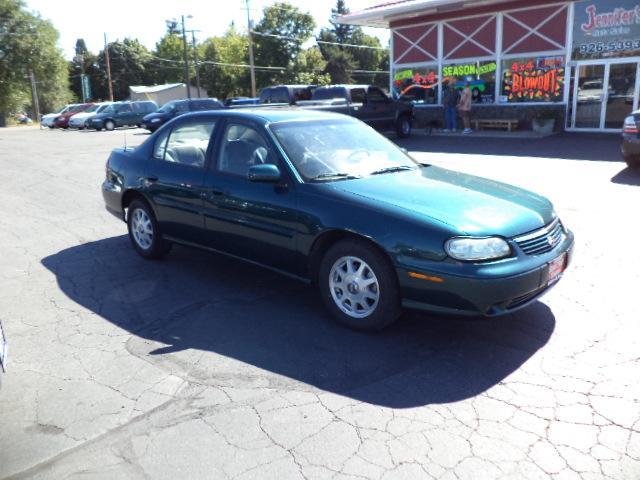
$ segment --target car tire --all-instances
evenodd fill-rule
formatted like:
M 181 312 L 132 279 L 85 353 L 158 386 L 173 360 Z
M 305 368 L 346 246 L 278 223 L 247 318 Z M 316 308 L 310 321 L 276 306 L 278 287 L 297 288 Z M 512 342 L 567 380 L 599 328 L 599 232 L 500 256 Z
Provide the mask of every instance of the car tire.
M 109 131 L 113 131 L 115 128 L 115 124 L 112 120 L 108 120 L 104 122 L 104 126 L 105 130 Z
M 162 239 L 159 227 L 152 210 L 146 202 L 137 199 L 132 201 L 128 208 L 127 215 L 127 222 L 129 237 L 132 244 L 137 253 L 147 259 L 159 259 L 164 257 L 170 250 L 171 244 Z
M 49 129 L 53 129 L 56 128 L 52 125 L 49 125 L 48 127 Z
M 384 328 L 396 320 L 401 312 L 400 296 L 396 274 L 388 258 L 368 242 L 355 239 L 347 239 L 334 244 L 325 254 L 321 261 L 318 274 L 318 283 L 321 295 L 326 307 L 340 323 L 350 328 L 365 331 L 376 331 Z
M 396 124 L 396 133 L 399 138 L 406 138 L 410 137 L 412 129 L 412 124 L 411 120 L 408 116 L 404 115 L 397 119 Z
M 629 168 L 640 168 L 640 156 L 624 155 L 623 156 L 624 160 Z

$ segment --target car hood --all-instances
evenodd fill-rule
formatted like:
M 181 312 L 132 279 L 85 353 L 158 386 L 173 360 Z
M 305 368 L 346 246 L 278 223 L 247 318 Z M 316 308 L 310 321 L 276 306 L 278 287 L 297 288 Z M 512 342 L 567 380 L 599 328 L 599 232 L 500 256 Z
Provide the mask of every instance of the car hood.
M 448 225 L 461 234 L 466 235 L 497 235 L 512 237 L 540 228 L 552 221 L 554 217 L 553 206 L 546 198 L 517 187 L 486 179 L 433 166 L 426 166 L 417 170 L 372 176 L 360 179 L 335 182 L 331 184 L 333 188 L 349 195 L 371 203 L 399 209 L 406 213 L 428 218 Z
M 158 118 L 162 120 L 167 120 L 165 119 L 169 118 L 168 114 L 160 112 L 155 112 L 148 114 L 143 117 L 143 121 L 148 122 L 152 120 L 153 119 Z
M 54 119 L 61 115 L 62 114 L 56 113 L 51 113 L 44 115 L 40 118 L 43 120 Z

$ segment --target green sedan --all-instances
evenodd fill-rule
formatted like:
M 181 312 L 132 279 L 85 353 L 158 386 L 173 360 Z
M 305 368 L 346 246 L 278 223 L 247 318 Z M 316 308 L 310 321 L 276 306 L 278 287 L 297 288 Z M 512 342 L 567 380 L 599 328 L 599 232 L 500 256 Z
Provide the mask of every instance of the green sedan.
M 156 260 L 167 254 L 174 243 L 206 249 L 269 268 L 316 285 L 328 310 L 344 325 L 361 330 L 378 330 L 398 319 L 403 307 L 443 314 L 474 316 L 501 315 L 529 305 L 557 283 L 570 262 L 574 239 L 546 198 L 519 188 L 417 162 L 380 134 L 356 119 L 336 114 L 290 109 L 259 108 L 186 114 L 166 124 L 135 149 L 115 149 L 109 157 L 102 190 L 107 209 L 127 224 L 132 247 L 143 257 Z

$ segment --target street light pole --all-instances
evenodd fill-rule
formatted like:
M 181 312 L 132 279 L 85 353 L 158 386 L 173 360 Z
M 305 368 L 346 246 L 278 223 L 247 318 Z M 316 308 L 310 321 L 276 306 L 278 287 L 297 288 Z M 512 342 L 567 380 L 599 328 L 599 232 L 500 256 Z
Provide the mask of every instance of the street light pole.
M 191 99 L 190 85 L 189 74 L 189 68 L 187 50 L 187 44 L 185 26 L 185 17 L 183 14 L 181 18 L 182 20 L 182 29 L 184 60 L 185 79 L 187 94 L 188 99 Z
M 195 34 L 196 30 L 190 30 L 192 37 L 192 44 L 194 52 L 194 62 L 196 78 L 197 96 L 200 99 L 200 90 L 201 86 L 200 85 L 199 66 L 199 62 L 196 44 Z
M 40 117 L 39 102 L 38 98 L 36 81 L 35 76 L 32 70 L 30 70 L 29 75 L 31 85 L 32 93 L 33 115 L 35 121 L 40 121 Z
M 255 76 L 254 55 L 252 37 L 252 25 L 250 17 L 249 0 L 245 0 L 246 4 L 247 16 L 248 34 L 249 50 L 250 72 L 251 80 L 251 91 L 252 97 L 256 98 L 256 80 Z

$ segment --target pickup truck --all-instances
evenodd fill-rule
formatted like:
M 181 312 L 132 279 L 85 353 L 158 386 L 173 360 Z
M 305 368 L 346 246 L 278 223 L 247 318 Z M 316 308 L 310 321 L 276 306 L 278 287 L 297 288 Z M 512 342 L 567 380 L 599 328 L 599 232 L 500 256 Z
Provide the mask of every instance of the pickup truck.
M 299 108 L 322 110 L 345 114 L 355 117 L 378 130 L 394 130 L 400 138 L 407 138 L 411 134 L 413 118 L 413 105 L 406 102 L 394 101 L 379 88 L 371 85 L 334 85 L 315 88 L 311 101 L 297 101 Z
M 261 90 L 259 98 L 259 105 L 295 105 L 298 101 L 312 100 L 312 94 L 316 87 L 315 85 L 279 85 L 275 86 L 267 87 Z

